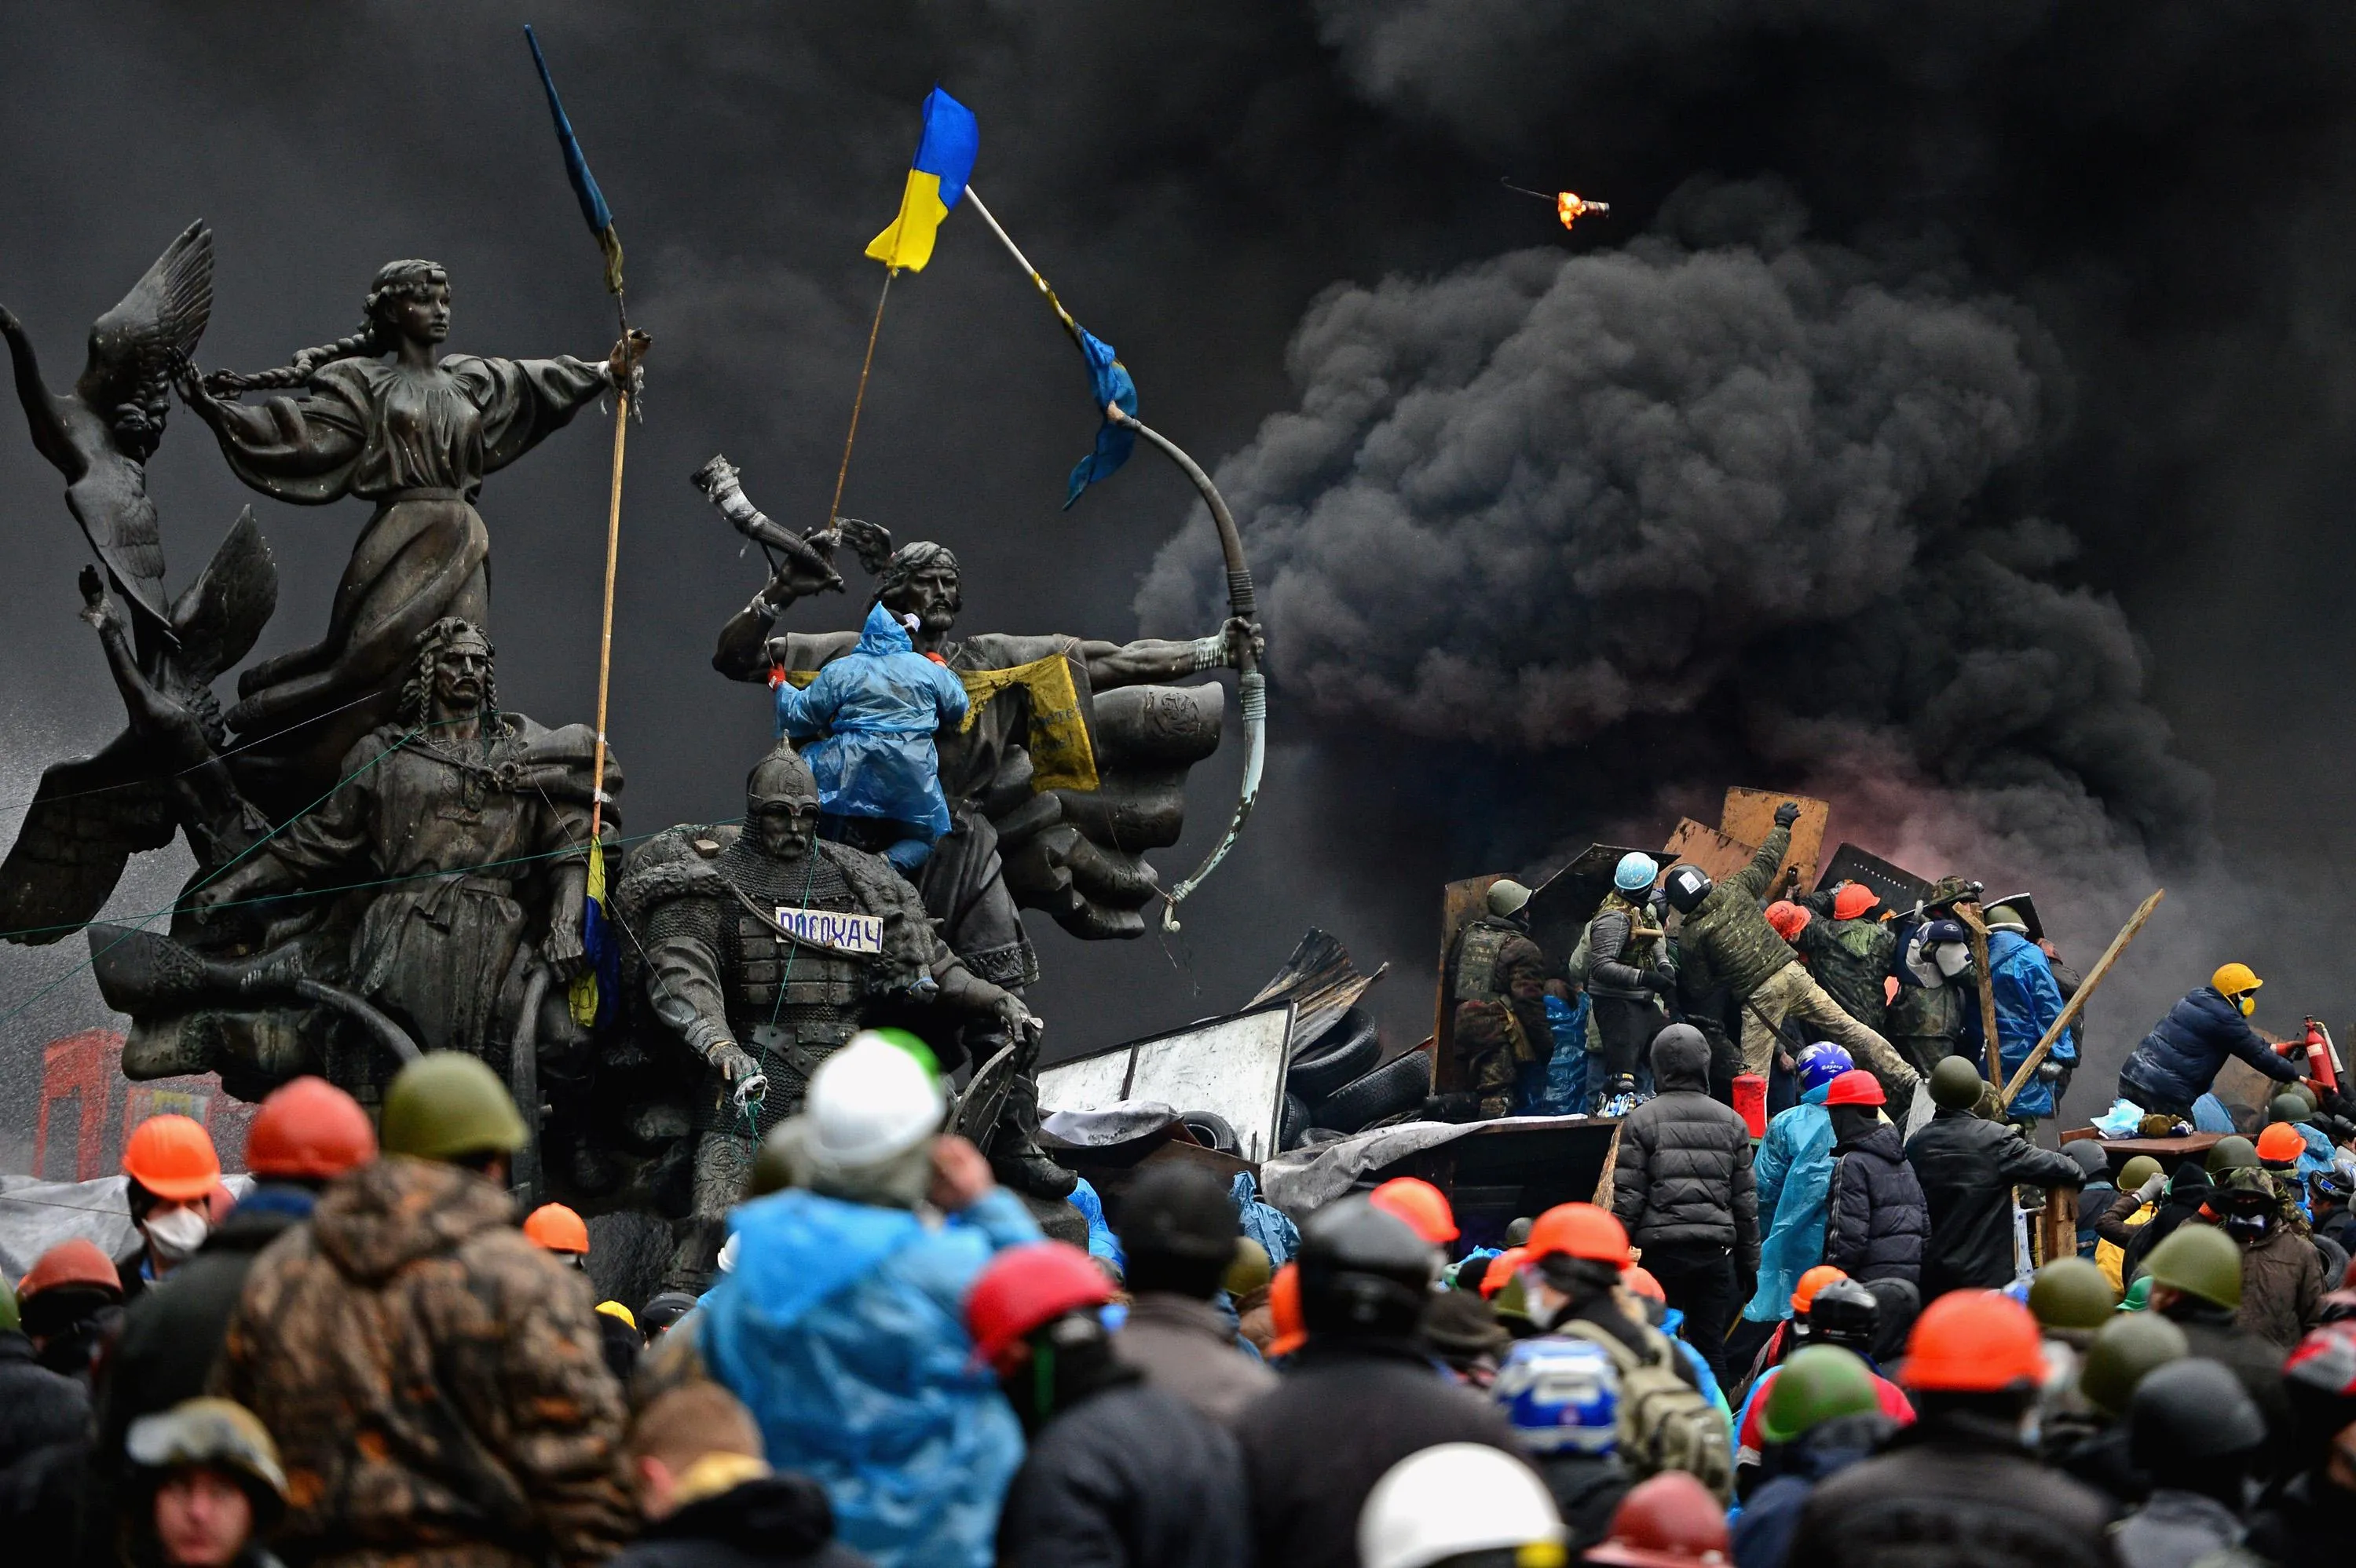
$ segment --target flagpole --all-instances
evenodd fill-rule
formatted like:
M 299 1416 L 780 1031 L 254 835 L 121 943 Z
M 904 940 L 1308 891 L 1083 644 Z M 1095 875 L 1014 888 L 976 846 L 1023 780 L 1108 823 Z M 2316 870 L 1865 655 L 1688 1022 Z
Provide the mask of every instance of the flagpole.
M 847 480 L 847 473 L 880 328 L 880 325 L 892 283 L 899 268 L 887 266 L 885 279 L 872 322 L 843 453 L 828 515 L 821 528 L 833 529 Z
M 617 390 L 603 596 L 601 640 L 595 716 L 595 735 L 590 841 L 593 846 L 599 842 L 602 827 L 602 809 L 606 797 L 603 787 L 607 754 L 606 734 L 615 597 L 626 432 L 630 396 L 626 379 Z
M 969 183 L 965 187 L 964 200 L 970 203 L 1015 261 L 1030 278 L 1044 299 L 1055 311 L 1067 331 L 1077 340 L 1077 324 L 1062 304 L 1049 283 L 1027 258 L 995 218 L 972 185 Z

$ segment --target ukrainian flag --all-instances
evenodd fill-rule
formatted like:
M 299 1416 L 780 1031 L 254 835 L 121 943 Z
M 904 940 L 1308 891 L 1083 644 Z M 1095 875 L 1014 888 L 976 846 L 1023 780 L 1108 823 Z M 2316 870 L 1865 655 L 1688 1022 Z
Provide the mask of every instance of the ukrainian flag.
M 894 270 L 921 271 L 931 259 L 937 228 L 963 196 L 978 153 L 978 123 L 972 112 L 937 86 L 928 94 L 923 107 L 923 131 L 897 218 L 865 249 L 865 254 Z
M 590 846 L 584 915 L 584 944 L 590 965 L 572 982 L 568 994 L 569 1010 L 575 1023 L 585 1029 L 611 1022 L 620 997 L 620 952 L 605 906 L 607 901 L 606 871 L 602 840 Z

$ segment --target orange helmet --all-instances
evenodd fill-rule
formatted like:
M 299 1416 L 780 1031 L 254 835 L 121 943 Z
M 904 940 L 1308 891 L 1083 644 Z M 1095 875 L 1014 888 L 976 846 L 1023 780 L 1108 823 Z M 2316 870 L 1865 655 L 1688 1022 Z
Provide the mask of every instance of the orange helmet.
M 522 1230 L 526 1238 L 545 1251 L 586 1255 L 590 1250 L 590 1239 L 584 1221 L 575 1211 L 561 1203 L 550 1202 L 534 1210 L 524 1221 Z
M 247 1136 L 245 1158 L 248 1170 L 256 1177 L 327 1180 L 374 1159 L 379 1152 L 375 1131 L 365 1112 L 351 1096 L 316 1075 L 295 1078 L 271 1093 L 257 1112 Z
M 1270 1281 L 1269 1303 L 1275 1334 L 1267 1352 L 1271 1357 L 1286 1356 L 1300 1349 L 1307 1340 L 1301 1305 L 1298 1264 L 1289 1262 L 1277 1270 Z
M 20 1303 L 50 1289 L 72 1286 L 101 1289 L 121 1295 L 121 1280 L 114 1263 L 93 1243 L 84 1238 L 74 1238 L 53 1246 L 40 1255 L 16 1286 Z
M 1795 1314 L 1805 1314 L 1810 1310 L 1815 1297 L 1823 1287 L 1832 1282 L 1848 1278 L 1844 1270 L 1831 1264 L 1818 1264 L 1805 1271 L 1801 1276 L 1790 1299 L 1791 1307 Z
M 1767 906 L 1764 913 L 1768 923 L 1787 942 L 1794 940 L 1811 920 L 1811 912 L 1788 901 L 1779 901 Z
M 1408 1223 L 1425 1243 L 1438 1247 L 1457 1239 L 1461 1233 L 1447 1197 L 1430 1182 L 1411 1177 L 1391 1179 L 1376 1187 L 1368 1195 L 1368 1201 Z
M 1526 1246 L 1526 1261 L 1534 1264 L 1553 1254 L 1612 1263 L 1623 1267 L 1628 1264 L 1629 1244 L 1624 1228 L 1612 1213 L 1589 1202 L 1570 1202 L 1551 1207 L 1536 1219 Z
M 1636 1296 L 1666 1305 L 1665 1291 L 1658 1280 L 1649 1270 L 1638 1265 L 1631 1265 L 1622 1272 L 1622 1284 Z
M 2293 1124 L 2280 1121 L 2267 1125 L 2261 1133 L 2256 1143 L 2257 1157 L 2262 1163 L 2287 1165 L 2295 1162 L 2307 1152 L 2307 1142 Z
M 1527 1250 L 1524 1247 L 1512 1247 L 1490 1260 L 1479 1285 L 1479 1293 L 1483 1299 L 1494 1299 L 1527 1258 Z
M 1851 882 L 1841 886 L 1834 894 L 1833 912 L 1835 918 L 1844 921 L 1853 921 L 1863 917 L 1879 901 L 1872 890 L 1860 883 Z
M 153 1116 L 138 1125 L 127 1140 L 123 1159 L 123 1171 L 148 1191 L 167 1200 L 188 1201 L 206 1197 L 220 1183 L 220 1163 L 209 1135 L 200 1124 L 184 1115 L 167 1114 Z
M 1949 1292 L 1933 1302 L 1918 1317 L 1908 1340 L 1908 1355 L 1898 1370 L 1898 1381 L 1912 1390 L 1927 1392 L 1992 1392 L 2043 1381 L 2047 1371 L 2038 1322 L 2026 1307 L 1997 1291 L 1968 1289 Z

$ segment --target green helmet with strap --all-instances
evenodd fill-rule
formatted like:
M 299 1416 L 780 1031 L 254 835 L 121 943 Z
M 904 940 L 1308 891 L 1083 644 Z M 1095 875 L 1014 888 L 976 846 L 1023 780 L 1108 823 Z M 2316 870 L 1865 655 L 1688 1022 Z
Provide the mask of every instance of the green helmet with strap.
M 2182 1223 L 2153 1249 L 2147 1264 L 2155 1287 L 2168 1287 L 2232 1311 L 2239 1309 L 2243 1293 L 2242 1254 L 2239 1246 L 2221 1230 L 2201 1222 Z
M 1855 1353 L 1836 1346 L 1810 1346 L 1800 1349 L 1777 1370 L 1768 1393 L 1761 1427 L 1762 1436 L 1769 1443 L 1788 1443 L 1831 1418 L 1878 1410 L 1880 1399 L 1869 1368 Z
M 2038 1270 L 2029 1285 L 2027 1304 L 2042 1328 L 2099 1330 L 2114 1318 L 2118 1297 L 2101 1268 L 2090 1261 L 2072 1254 L 2052 1261 Z
M 1966 1111 L 1977 1104 L 1987 1085 L 1980 1070 L 1967 1059 L 1959 1055 L 1949 1055 L 1937 1063 L 1931 1075 L 1930 1093 L 1934 1104 L 1943 1109 Z
M 2151 1370 L 2189 1354 L 2188 1339 L 2178 1325 L 2154 1313 L 2140 1312 L 2117 1315 L 2095 1335 L 2080 1370 L 2078 1392 L 2097 1412 L 2115 1420 L 2124 1417 L 2136 1387 Z
M 461 1052 L 441 1051 L 427 1054 L 403 1067 L 389 1085 L 383 1104 L 380 1141 L 383 1153 L 448 1161 L 487 1153 L 513 1154 L 530 1141 L 527 1127 L 506 1087 L 481 1060 Z

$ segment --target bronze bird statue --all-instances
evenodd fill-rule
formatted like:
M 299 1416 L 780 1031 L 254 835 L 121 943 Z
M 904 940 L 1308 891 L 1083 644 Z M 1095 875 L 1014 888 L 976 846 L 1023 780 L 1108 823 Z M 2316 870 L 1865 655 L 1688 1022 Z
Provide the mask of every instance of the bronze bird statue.
M 167 642 L 174 636 L 163 583 L 165 563 L 156 509 L 146 492 L 145 464 L 157 447 L 169 409 L 172 368 L 194 350 L 208 323 L 212 287 L 212 240 L 201 219 L 183 230 L 122 301 L 100 317 L 91 329 L 87 365 L 69 393 L 55 395 L 44 386 L 33 346 L 16 316 L 0 306 L 0 331 L 11 351 L 16 385 L 37 449 L 68 479 L 67 503 L 125 601 Z

